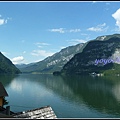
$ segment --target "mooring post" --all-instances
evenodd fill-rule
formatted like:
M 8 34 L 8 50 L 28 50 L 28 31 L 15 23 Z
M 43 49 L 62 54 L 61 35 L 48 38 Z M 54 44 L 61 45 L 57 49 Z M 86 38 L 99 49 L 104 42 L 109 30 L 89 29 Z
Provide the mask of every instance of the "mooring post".
M 6 115 L 10 115 L 10 106 L 6 106 Z

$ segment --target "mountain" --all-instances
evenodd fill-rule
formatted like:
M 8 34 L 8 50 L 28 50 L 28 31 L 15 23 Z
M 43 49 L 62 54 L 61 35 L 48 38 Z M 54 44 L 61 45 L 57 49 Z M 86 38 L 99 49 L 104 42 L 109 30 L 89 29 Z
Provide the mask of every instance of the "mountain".
M 31 63 L 29 64 L 15 64 L 15 66 L 19 69 L 20 69 L 33 65 L 35 63 Z
M 21 73 L 19 69 L 17 68 L 16 67 L 11 61 L 0 52 L 0 74 L 17 74 Z
M 27 66 L 27 64 L 15 64 L 15 65 L 18 69 L 23 68 Z
M 120 34 L 115 34 L 113 35 L 100 36 L 95 39 L 96 40 L 89 41 L 87 45 L 84 48 L 82 52 L 75 55 L 71 60 L 66 63 L 61 71 L 62 74 L 87 74 L 95 72 L 96 73 L 113 74 L 120 74 Z
M 60 71 L 65 64 L 76 54 L 82 52 L 83 48 L 85 47 L 86 43 L 80 43 L 82 44 L 78 44 L 74 46 L 70 46 L 61 50 L 61 51 L 54 54 L 55 55 L 50 56 L 43 60 L 39 62 L 35 63 L 31 65 L 28 64 L 28 66 L 21 67 L 21 68 L 19 67 L 20 70 L 24 73 L 34 73 L 32 72 L 37 73 L 53 73 L 55 71 Z

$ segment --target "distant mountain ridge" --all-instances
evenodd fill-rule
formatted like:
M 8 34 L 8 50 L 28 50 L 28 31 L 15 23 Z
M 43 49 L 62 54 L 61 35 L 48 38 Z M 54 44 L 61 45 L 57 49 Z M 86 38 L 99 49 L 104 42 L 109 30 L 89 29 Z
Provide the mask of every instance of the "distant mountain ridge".
M 21 66 L 15 65 L 24 73 L 53 73 L 55 71 L 60 71 L 64 65 L 65 64 L 77 53 L 83 52 L 82 51 L 83 49 L 86 44 L 87 43 L 82 43 L 78 44 L 74 46 L 70 46 L 63 49 L 59 52 L 58 52 L 51 56 L 39 62 L 31 64 L 30 66 L 30 64 Z
M 6 57 L 0 52 L 0 74 L 17 74 L 21 73 L 19 69 Z
M 19 69 L 21 69 L 32 65 L 36 63 L 31 63 L 29 64 L 15 64 L 15 66 Z
M 105 59 L 110 59 L 114 60 L 118 57 L 120 57 L 120 34 L 115 34 L 111 35 L 103 36 L 98 37 L 94 40 L 88 42 L 88 43 L 81 53 L 76 54 L 71 60 L 66 63 L 61 71 L 64 74 L 87 74 L 95 72 L 96 73 L 109 73 L 113 74 L 111 73 L 120 74 L 120 62 L 118 61 L 117 61 L 114 63 L 110 62 L 109 64 L 105 64 L 105 66 L 103 62 L 101 62 Z M 100 64 L 95 65 L 95 61 L 97 59 L 98 61 L 98 59 L 102 61 L 100 62 L 98 63 Z M 101 60 L 102 58 L 103 60 Z
M 99 73 L 106 71 L 107 72 L 112 72 L 109 70 L 113 69 L 117 69 L 115 70 L 119 71 L 119 65 L 118 63 L 110 64 L 103 65 L 103 62 L 102 64 L 94 65 L 96 59 L 109 59 L 107 58 L 115 59 L 115 56 L 120 56 L 120 48 L 119 50 L 120 44 L 120 34 L 112 34 L 114 35 L 109 35 L 99 36 L 95 39 L 89 41 L 85 43 L 81 43 L 74 46 L 70 46 L 63 49 L 59 52 L 55 53 L 54 55 L 50 56 L 43 60 L 39 62 L 26 65 L 18 66 L 20 65 L 16 66 L 24 73 L 52 73 L 56 71 L 56 74 L 60 74 L 57 71 L 61 71 L 61 73 L 70 74 L 77 74 L 90 73 L 94 72 Z M 116 71 L 112 71 L 113 74 Z M 117 73 L 119 73 L 118 71 Z

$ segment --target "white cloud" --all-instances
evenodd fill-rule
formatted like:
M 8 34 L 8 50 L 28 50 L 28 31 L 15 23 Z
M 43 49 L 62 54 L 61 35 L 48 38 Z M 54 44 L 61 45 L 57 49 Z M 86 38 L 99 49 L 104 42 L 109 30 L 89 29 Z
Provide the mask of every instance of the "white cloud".
M 43 48 L 45 46 L 47 46 L 51 44 L 41 42 L 37 42 L 37 43 L 34 44 L 38 46 L 36 47 Z
M 74 33 L 82 31 L 81 30 L 77 28 L 73 29 L 67 29 L 63 28 L 60 28 L 56 29 L 49 29 L 50 32 L 54 32 L 65 33 Z
M 0 16 L 0 25 L 7 24 L 8 20 L 11 20 L 13 18 L 9 18 L 9 17 L 5 19 L 4 17 L 3 19 L 1 14 Z
M 81 43 L 86 43 L 88 41 L 81 39 L 71 39 L 73 40 L 68 40 L 69 43 L 73 45 L 75 45 Z
M 0 25 L 2 25 L 6 23 L 5 21 L 7 20 L 4 19 L 0 19 Z
M 120 30 L 120 7 L 113 15 L 112 13 L 112 17 L 116 20 L 116 26 L 118 26 Z
M 70 34 L 72 32 L 80 32 L 82 30 L 78 29 L 71 29 L 69 30 Z
M 104 24 L 100 24 L 95 27 L 88 28 L 87 30 L 90 31 L 98 32 L 107 31 L 108 27 L 108 25 L 106 28 L 106 23 L 102 23 Z
M 42 45 L 47 46 L 51 44 L 45 43 L 41 42 L 43 43 L 39 42 L 34 44 L 38 45 Z
M 48 31 L 53 32 L 65 33 L 65 29 L 63 28 L 60 28 L 56 29 L 51 29 Z
M 43 46 L 38 45 L 37 47 L 39 48 L 43 48 Z
M 50 56 L 54 54 L 53 52 L 49 52 L 44 50 L 33 50 L 31 54 L 31 55 L 35 56 L 39 56 L 46 57 Z
M 9 19 L 10 18 L 4 19 L 5 18 L 0 18 L 0 25 L 7 24 L 7 23 Z M 0 17 L 2 17 L 1 14 Z
M 14 63 L 12 64 L 20 64 L 24 59 L 24 57 L 22 56 L 17 56 L 19 57 L 15 57 L 12 59 L 10 60 Z

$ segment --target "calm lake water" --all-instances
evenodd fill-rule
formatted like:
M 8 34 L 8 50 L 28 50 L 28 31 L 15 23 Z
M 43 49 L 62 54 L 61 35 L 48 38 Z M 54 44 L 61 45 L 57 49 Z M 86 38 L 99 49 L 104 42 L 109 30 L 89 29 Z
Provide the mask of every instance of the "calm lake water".
M 15 112 L 19 112 L 32 109 L 43 107 L 49 105 L 51 106 L 58 118 L 116 118 L 120 117 L 120 77 L 102 77 L 80 76 L 73 76 L 69 77 L 63 76 L 65 77 L 49 75 L 21 74 L 22 75 L 12 76 L 0 75 L 0 82 L 2 82 L 6 89 L 9 95 L 6 99 L 9 103 L 7 104 L 10 105 L 11 111 Z

